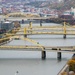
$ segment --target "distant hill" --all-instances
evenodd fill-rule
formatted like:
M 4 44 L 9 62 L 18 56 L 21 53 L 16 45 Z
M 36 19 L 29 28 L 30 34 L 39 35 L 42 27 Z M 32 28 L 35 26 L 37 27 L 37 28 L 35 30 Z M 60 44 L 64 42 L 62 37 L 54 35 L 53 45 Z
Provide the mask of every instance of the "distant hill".
M 68 2 L 67 0 L 61 8 L 65 8 L 66 10 L 66 8 L 69 9 L 72 7 L 74 7 L 75 9 L 75 0 L 68 0 Z
M 37 0 L 33 1 L 29 0 L 31 2 L 26 5 L 29 5 L 42 8 L 43 7 L 48 7 L 49 5 L 54 3 L 58 1 L 56 0 Z
M 53 4 L 49 5 L 51 6 L 51 8 L 59 9 L 57 10 L 62 10 L 71 9 L 69 8 L 74 7 L 75 9 L 75 0 L 66 0 L 66 2 L 62 3 L 62 2 L 57 4 Z

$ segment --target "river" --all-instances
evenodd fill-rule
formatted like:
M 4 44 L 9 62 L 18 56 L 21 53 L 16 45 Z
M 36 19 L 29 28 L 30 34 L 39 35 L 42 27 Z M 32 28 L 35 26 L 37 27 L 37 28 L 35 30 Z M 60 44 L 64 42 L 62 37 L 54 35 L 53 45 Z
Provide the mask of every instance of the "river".
M 57 60 L 57 53 L 55 52 L 47 52 L 46 60 L 42 60 L 41 57 L 41 52 L 39 51 L 17 51 L 13 50 L 15 51 L 11 50 L 13 51 L 8 50 L 4 51 L 5 50 L 1 50 L 0 53 L 0 75 L 57 75 L 58 73 L 63 67 L 72 56 L 74 54 L 66 53 L 62 53 L 62 60 L 60 61 Z M 38 42 L 44 46 L 73 46 L 75 45 L 74 40 L 75 42 L 75 36 L 69 36 L 68 34 L 67 39 L 63 39 L 63 35 L 29 35 L 28 38 L 32 39 Z M 5 45 L 31 45 L 33 44 L 26 41 L 20 40 L 14 40 L 9 43 Z M 59 24 L 49 23 L 43 23 L 43 25 L 57 25 Z M 20 25 L 22 26 L 26 25 L 24 24 Z M 37 24 L 32 24 L 35 25 Z M 39 25 L 38 23 L 37 25 Z

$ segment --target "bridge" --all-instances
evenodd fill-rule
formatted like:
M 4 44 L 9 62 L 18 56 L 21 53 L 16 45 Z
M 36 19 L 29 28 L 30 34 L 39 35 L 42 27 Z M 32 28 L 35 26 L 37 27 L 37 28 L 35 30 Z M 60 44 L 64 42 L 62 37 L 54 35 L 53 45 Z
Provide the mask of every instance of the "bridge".
M 19 31 L 18 28 L 17 29 L 13 29 L 13 32 L 18 30 L 18 32 L 15 34 L 11 33 L 7 33 L 4 35 L 8 37 L 0 39 L 0 43 L 2 40 L 4 43 L 4 40 L 9 41 L 7 40 L 11 40 L 11 41 L 15 39 L 16 40 L 22 40 L 27 41 L 33 44 L 34 45 L 19 45 L 17 46 L 13 45 L 15 46 L 9 45 L 5 45 L 1 44 L 0 46 L 0 50 L 15 50 L 20 51 L 18 50 L 27 51 L 41 51 L 42 53 L 42 59 L 45 59 L 46 57 L 46 51 L 55 52 L 57 52 L 57 56 L 58 60 L 61 60 L 61 53 L 75 53 L 75 46 L 46 46 L 42 45 L 38 42 L 34 40 L 27 38 L 27 35 L 42 35 L 43 34 L 48 35 L 46 34 L 51 35 L 63 35 L 63 38 L 66 39 L 66 35 L 75 35 L 75 26 L 67 26 L 65 22 L 64 21 L 64 25 L 56 26 L 32 26 L 32 22 L 30 22 L 30 24 L 24 27 L 21 27 Z
M 11 39 L 14 40 L 12 39 L 19 40 L 19 39 L 22 40 L 27 41 L 33 44 L 34 45 L 16 45 L 18 46 L 12 45 L 0 45 L 0 50 L 8 50 L 21 51 L 41 51 L 42 53 L 42 59 L 45 59 L 46 57 L 46 51 L 51 52 L 57 52 L 58 57 L 57 55 L 58 60 L 61 60 L 61 53 L 75 53 L 75 46 L 44 46 L 40 44 L 40 43 L 36 41 L 31 39 L 18 36 L 14 36 L 9 38 Z
M 43 16 L 38 15 L 40 14 L 30 13 L 24 13 L 20 12 L 17 12 L 13 13 L 9 13 L 5 15 L 3 15 L 0 19 L 3 20 L 4 18 L 4 20 L 17 21 L 15 20 L 20 21 L 25 20 L 23 21 L 28 20 L 39 20 L 40 22 L 40 23 L 44 21 L 47 22 L 52 22 L 57 23 L 68 22 L 70 24 L 74 25 L 75 24 L 75 20 L 74 19 L 70 19 L 60 18 L 57 16 L 52 15 L 50 16 L 45 17 Z
M 68 18 L 70 19 L 60 18 L 58 16 L 50 15 L 52 16 L 43 17 L 45 16 L 40 16 L 40 14 L 30 13 L 24 13 L 20 12 L 16 12 L 14 13 L 9 13 L 5 15 L 2 15 L 2 17 L 0 19 L 3 20 L 17 21 L 15 20 L 20 21 L 25 20 L 23 21 L 28 20 L 39 20 L 41 24 L 43 21 L 48 22 L 52 22 L 57 23 L 68 22 L 70 24 L 75 25 L 75 20 L 73 19 Z
M 54 16 L 42 17 L 38 14 L 32 13 L 26 13 L 16 12 L 14 13 L 9 13 L 5 15 L 4 16 L 3 14 L 1 18 L 9 20 L 14 20 L 12 21 L 18 20 L 22 20 L 23 19 L 24 20 L 29 19 L 42 20 L 50 19 L 51 17 L 51 19 L 56 18 L 58 17 Z
M 64 40 L 66 37 L 66 35 L 75 35 L 75 26 L 67 26 L 65 21 L 64 24 L 65 25 L 55 26 L 32 26 L 32 22 L 30 22 L 30 24 L 22 28 L 17 32 L 20 32 L 15 35 L 25 35 L 23 36 L 27 37 L 27 35 L 42 35 L 46 34 L 51 35 L 63 35 Z M 12 34 L 8 33 L 5 35 L 10 36 L 14 35 L 16 34 Z M 17 29 L 14 29 L 13 32 L 17 31 Z M 20 33 L 21 32 L 23 33 Z

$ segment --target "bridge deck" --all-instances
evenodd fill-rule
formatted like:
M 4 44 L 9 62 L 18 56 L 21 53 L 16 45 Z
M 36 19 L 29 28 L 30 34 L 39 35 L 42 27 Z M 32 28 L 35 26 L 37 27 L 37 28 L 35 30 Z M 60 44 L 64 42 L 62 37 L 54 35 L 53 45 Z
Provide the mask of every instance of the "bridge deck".
M 55 52 L 53 51 L 60 52 L 71 52 L 75 53 L 75 46 L 61 46 L 57 47 L 53 46 L 54 47 L 49 46 L 43 47 L 45 49 L 42 50 L 41 47 L 37 46 L 25 46 L 21 45 L 23 46 L 19 45 L 21 46 L 0 46 L 0 50 L 18 50 L 22 51 L 20 50 L 28 51 L 50 51 Z

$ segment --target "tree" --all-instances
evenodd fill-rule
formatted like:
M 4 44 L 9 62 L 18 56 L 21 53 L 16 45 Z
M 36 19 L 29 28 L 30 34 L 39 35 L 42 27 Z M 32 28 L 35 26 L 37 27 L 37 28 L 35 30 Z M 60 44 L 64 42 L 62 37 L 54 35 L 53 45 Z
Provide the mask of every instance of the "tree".
M 71 71 L 75 71 L 75 60 L 73 59 L 68 61 L 69 69 Z

